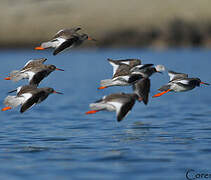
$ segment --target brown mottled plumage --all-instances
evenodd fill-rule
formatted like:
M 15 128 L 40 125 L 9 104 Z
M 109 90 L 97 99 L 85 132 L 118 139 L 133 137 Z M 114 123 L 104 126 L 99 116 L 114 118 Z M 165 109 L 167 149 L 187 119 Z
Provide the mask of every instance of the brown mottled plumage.
M 86 112 L 86 114 L 91 114 L 95 113 L 99 111 L 105 110 L 110 111 L 116 111 L 117 116 L 117 120 L 118 122 L 122 120 L 131 110 L 134 105 L 136 100 L 137 100 L 138 96 L 135 94 L 115 93 L 117 94 L 111 94 L 102 98 L 94 103 L 91 103 L 90 105 L 91 111 Z
M 35 59 L 28 61 L 24 67 L 20 70 L 16 70 L 11 72 L 9 77 L 5 78 L 6 80 L 10 80 L 10 79 L 16 82 L 23 79 L 29 79 L 29 84 L 32 85 L 36 85 L 38 86 L 40 82 L 52 72 L 55 70 L 57 70 L 64 71 L 64 70 L 57 68 L 53 65 L 49 65 L 43 64 L 47 59 L 45 58 L 41 58 L 39 59 Z
M 37 88 L 36 86 L 32 85 L 25 85 L 27 86 L 18 87 L 16 96 L 10 96 L 10 95 L 5 98 L 4 103 L 7 107 L 3 108 L 2 111 L 3 111 L 13 108 L 11 107 L 16 107 L 20 105 L 21 105 L 21 107 L 20 112 L 22 113 L 24 112 L 34 105 L 40 103 L 45 100 L 48 96 L 49 94 L 54 93 L 63 94 L 58 92 L 57 92 L 52 88 L 47 87 L 43 88 Z M 10 93 L 13 92 L 15 91 L 10 91 Z

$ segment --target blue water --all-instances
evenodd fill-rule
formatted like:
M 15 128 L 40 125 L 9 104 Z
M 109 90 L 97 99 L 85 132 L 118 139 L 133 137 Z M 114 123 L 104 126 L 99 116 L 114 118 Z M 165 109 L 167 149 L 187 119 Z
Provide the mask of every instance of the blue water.
M 53 64 L 60 68 L 65 69 L 65 72 L 54 72 L 40 84 L 40 87 L 50 86 L 65 95 L 50 95 L 47 100 L 21 115 L 18 108 L 5 112 L 1 112 L 0 119 L 0 173 L 1 179 L 8 179 L 15 180 L 24 179 L 37 180 L 56 179 L 67 180 L 71 179 L 122 180 L 134 179 L 149 180 L 177 180 L 186 179 L 186 173 L 190 168 L 197 172 L 211 173 L 211 99 L 209 86 L 198 87 L 191 91 L 182 93 L 168 93 L 159 98 L 151 99 L 147 107 L 142 103 L 136 103 L 131 113 L 120 123 L 116 122 L 115 112 L 100 112 L 93 115 L 85 115 L 84 113 L 89 110 L 89 104 L 105 95 L 116 92 L 131 92 L 131 87 L 114 87 L 103 90 L 98 90 L 100 79 L 111 78 L 112 70 L 106 59 L 111 58 L 141 58 L 144 63 L 164 64 L 170 70 L 187 73 L 193 77 L 199 77 L 203 81 L 211 83 L 211 51 L 203 49 L 178 49 L 159 51 L 147 49 L 113 49 L 97 50 L 78 50 L 68 51 L 57 56 L 52 56 L 51 51 L 17 50 L 1 50 L 0 83 L 1 91 L 0 98 L 1 102 L 7 96 L 7 92 L 27 83 L 27 80 L 16 83 L 2 79 L 12 70 L 21 68 L 30 58 L 39 58 L 44 57 L 48 58 L 47 64 Z M 151 96 L 158 92 L 157 89 L 168 81 L 167 73 L 157 74 L 151 77 Z M 2 102 L 1 108 L 5 106 Z M 194 176 L 193 172 L 190 176 Z

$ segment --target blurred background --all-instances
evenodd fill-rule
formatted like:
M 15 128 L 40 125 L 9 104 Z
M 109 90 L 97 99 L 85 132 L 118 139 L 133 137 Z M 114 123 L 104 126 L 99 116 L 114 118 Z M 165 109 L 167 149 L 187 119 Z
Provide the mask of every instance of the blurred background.
M 31 47 L 45 40 L 50 39 L 59 29 L 77 26 L 81 26 L 84 32 L 89 34 L 99 40 L 98 45 L 100 47 L 155 47 L 159 48 L 181 46 L 196 46 L 211 47 L 211 13 L 210 8 L 211 4 L 210 0 L 139 0 L 105 0 L 107 1 L 91 0 L 87 1 L 81 0 L 28 0 L 6 0 L 1 1 L 0 12 L 1 21 L 0 32 L 0 47 Z M 96 47 L 92 43 L 86 43 L 82 46 Z

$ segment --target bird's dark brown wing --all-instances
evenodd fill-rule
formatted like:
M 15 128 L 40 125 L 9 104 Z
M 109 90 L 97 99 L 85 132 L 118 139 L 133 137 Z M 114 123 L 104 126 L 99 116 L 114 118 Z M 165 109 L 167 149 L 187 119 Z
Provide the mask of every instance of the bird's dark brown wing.
M 130 66 L 125 64 L 121 64 L 121 66 L 120 64 L 112 78 L 118 77 L 121 76 L 126 76 L 130 74 L 130 71 L 131 67 Z
M 59 31 L 54 35 L 53 39 L 60 37 L 64 37 L 65 38 L 69 33 L 70 35 L 74 32 L 70 29 L 63 29 Z
M 170 76 L 170 81 L 173 81 L 177 79 L 184 78 L 188 78 L 188 74 L 180 73 L 172 71 L 168 71 L 168 75 Z
M 73 34 L 82 29 L 79 27 L 75 27 L 77 28 L 63 29 L 59 31 L 54 35 L 53 39 L 60 37 L 65 37 L 65 39 L 66 39 L 70 38 Z
M 131 67 L 132 68 L 138 65 L 141 65 L 141 60 L 139 59 L 132 59 L 129 64 Z
M 43 63 L 48 59 L 44 58 L 40 58 L 42 59 L 34 59 L 29 61 L 21 70 L 21 71 L 32 68 L 36 67 L 43 66 Z
M 142 78 L 144 77 L 140 74 L 133 74 L 131 75 L 130 76 L 128 80 L 128 83 L 134 83 L 141 79 Z
M 145 105 L 149 104 L 148 103 L 148 99 L 150 90 L 150 79 L 148 78 L 144 78 L 138 81 L 138 82 L 133 85 L 134 92 L 135 90 L 136 92 L 137 93 L 139 97 L 141 97 Z
M 123 121 L 123 119 L 128 113 L 132 108 L 135 103 L 135 100 L 131 100 L 131 99 L 123 105 L 117 115 L 117 120 L 119 123 L 122 119 Z
M 25 112 L 26 110 L 33 106 L 33 105 L 38 103 L 40 97 L 46 94 L 45 93 L 45 92 L 42 91 L 37 93 L 33 95 L 32 96 L 32 97 L 27 100 L 22 106 L 20 110 L 21 113 Z
M 164 85 L 157 90 L 161 91 L 168 91 L 166 90 L 170 89 L 170 85 L 166 84 L 168 85 Z
M 20 90 L 17 95 L 17 96 L 21 96 L 22 94 L 27 93 L 30 91 L 33 91 L 38 88 L 37 87 L 36 85 L 24 85 L 26 86 L 22 86 Z
M 50 71 L 48 69 L 44 69 L 36 73 L 30 81 L 29 83 L 30 85 L 34 85 L 38 86 L 41 81 L 48 75 L 49 75 Z
M 53 55 L 56 55 L 65 49 L 72 46 L 75 42 L 77 42 L 79 38 L 77 36 L 73 36 L 75 37 L 69 39 L 64 42 L 58 47 L 54 50 Z
M 155 64 L 144 64 L 140 67 L 140 71 L 141 69 L 145 69 L 146 67 L 150 67 L 154 65 Z
M 113 63 L 117 65 L 124 64 L 126 64 L 130 66 L 131 68 L 141 64 L 141 60 L 139 59 L 125 59 L 115 60 L 108 58 L 107 60 L 111 63 Z

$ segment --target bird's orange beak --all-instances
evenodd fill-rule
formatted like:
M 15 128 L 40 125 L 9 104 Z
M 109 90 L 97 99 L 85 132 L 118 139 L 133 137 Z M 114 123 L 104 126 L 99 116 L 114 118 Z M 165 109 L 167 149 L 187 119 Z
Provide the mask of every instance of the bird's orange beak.
M 200 83 L 200 84 L 209 85 L 211 85 L 209 83 L 201 82 Z
M 55 70 L 63 71 L 65 70 L 57 68 Z
M 53 93 L 58 94 L 63 94 L 63 93 L 55 91 L 53 91 Z

